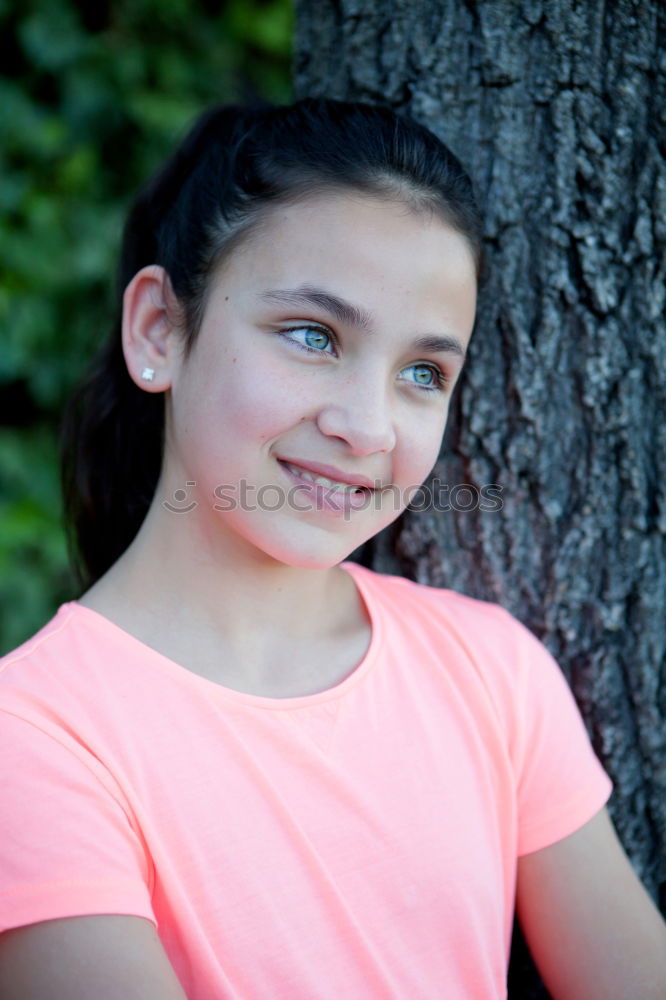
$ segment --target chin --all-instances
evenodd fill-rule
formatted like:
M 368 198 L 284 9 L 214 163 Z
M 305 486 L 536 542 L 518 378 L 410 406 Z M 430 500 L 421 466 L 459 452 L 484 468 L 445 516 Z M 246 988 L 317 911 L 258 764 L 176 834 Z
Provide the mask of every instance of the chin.
M 391 512 L 391 516 L 378 519 L 372 519 L 373 523 L 343 523 L 323 520 L 320 524 L 286 523 L 277 519 L 270 523 L 256 521 L 235 526 L 236 532 L 256 553 L 285 566 L 296 568 L 316 570 L 328 570 L 338 565 L 363 544 L 397 518 L 399 512 Z
M 254 538 L 252 541 L 256 548 L 275 561 L 289 567 L 313 570 L 328 570 L 338 565 L 371 536 L 369 533 L 347 538 L 326 536 L 313 538 L 310 533 L 304 533 L 301 537 L 292 537 L 281 538 L 274 535 L 269 539 Z
M 333 568 L 346 559 L 357 546 L 342 547 L 338 546 L 320 547 L 313 546 L 306 550 L 292 546 L 285 545 L 284 547 L 271 546 L 270 550 L 264 549 L 269 556 L 277 562 L 293 568 L 324 571 Z

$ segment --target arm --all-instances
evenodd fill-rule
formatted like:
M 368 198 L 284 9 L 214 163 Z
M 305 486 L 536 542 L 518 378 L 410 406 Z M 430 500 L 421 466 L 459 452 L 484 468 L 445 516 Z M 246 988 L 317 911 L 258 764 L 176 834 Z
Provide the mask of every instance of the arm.
M 0 996 L 5 1000 L 104 1000 L 188 1000 L 164 951 L 153 924 L 141 917 L 117 915 L 102 915 L 50 920 L 14 929 L 0 936 Z
M 634 872 L 618 840 L 607 812 L 604 808 L 581 829 L 553 845 L 518 858 L 517 911 L 523 932 L 542 977 L 554 1000 L 625 1000 L 639 997 L 643 1000 L 664 1000 L 666 996 L 666 925 Z

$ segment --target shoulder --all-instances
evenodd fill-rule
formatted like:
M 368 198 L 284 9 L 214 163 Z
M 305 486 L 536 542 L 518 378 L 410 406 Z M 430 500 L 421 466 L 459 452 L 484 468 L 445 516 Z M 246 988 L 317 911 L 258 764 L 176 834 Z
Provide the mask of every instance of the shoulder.
M 90 686 L 93 673 L 102 674 L 107 664 L 118 657 L 114 657 L 115 644 L 112 626 L 102 617 L 73 601 L 61 605 L 54 616 L 35 634 L 19 646 L 0 658 L 0 702 L 12 691 L 49 690 L 70 690 L 82 682 Z
M 435 587 L 392 575 L 377 573 L 364 567 L 348 563 L 344 564 L 353 576 L 363 595 L 370 604 L 375 603 L 390 615 L 393 622 L 405 629 L 426 627 L 447 636 L 470 650 L 485 654 L 502 649 L 518 651 L 524 645 L 543 648 L 537 638 L 516 618 L 499 604 L 475 598 L 453 590 Z
M 131 725 L 130 684 L 123 678 L 118 685 L 116 671 L 108 669 L 117 659 L 114 650 L 106 647 L 93 622 L 89 629 L 88 616 L 75 603 L 61 606 L 54 618 L 23 644 L 0 659 L 0 774 L 0 783 L 13 807 L 1 818 L 5 827 L 20 824 L 25 838 L 36 830 L 47 850 L 50 842 L 46 832 L 59 832 L 62 843 L 69 839 L 73 830 L 81 827 L 95 828 L 100 845 L 103 841 L 105 819 L 121 831 L 123 822 L 136 825 L 123 785 L 123 772 L 117 766 L 122 737 Z M 42 804 L 54 801 L 57 795 L 60 805 L 45 828 Z M 116 816 L 123 816 L 119 826 Z
M 149 654 L 148 647 L 134 640 L 102 615 L 75 600 L 60 606 L 53 618 L 21 645 L 0 658 L 0 700 L 8 690 L 19 688 L 23 690 L 53 688 L 72 690 L 77 687 L 91 689 L 98 683 L 107 681 L 122 682 L 125 674 L 129 672 L 128 659 L 132 655 L 132 671 L 141 653 Z
M 40 672 L 55 660 L 62 660 L 63 651 L 72 643 L 71 622 L 75 612 L 76 605 L 72 602 L 61 606 L 53 618 L 44 625 L 40 630 L 17 647 L 0 657 L 0 693 L 9 686 L 18 683 L 28 681 L 31 674 Z
M 546 699 L 553 690 L 566 699 L 571 697 L 564 675 L 548 650 L 532 632 L 508 611 L 495 603 L 477 599 L 448 589 L 436 588 L 394 576 L 380 574 L 354 565 L 351 570 L 371 613 L 379 617 L 389 649 L 416 652 L 421 663 L 426 659 L 435 669 L 444 669 L 449 677 L 469 694 L 473 692 L 493 705 L 493 711 L 501 716 L 504 726 L 512 725 L 517 716 L 524 716 L 534 699 Z
M 99 765 L 90 749 L 103 729 L 121 717 L 121 709 L 127 710 L 134 673 L 126 656 L 113 643 L 113 635 L 107 633 L 103 619 L 74 602 L 61 606 L 53 618 L 24 643 L 0 659 L 0 723 L 4 734 L 10 734 L 14 746 L 35 746 L 35 755 L 46 761 L 55 741 L 64 750 L 97 771 Z
M 95 644 L 80 626 L 78 619 L 78 606 L 73 602 L 61 606 L 53 618 L 34 635 L 0 659 L 0 715 L 1 739 L 9 742 L 13 754 L 26 758 L 34 753 L 35 761 L 48 761 L 55 751 L 55 742 L 68 751 L 63 758 L 84 756 L 82 741 L 78 733 L 80 721 L 86 718 L 90 707 L 99 696 L 99 686 L 93 682 L 86 668 Z

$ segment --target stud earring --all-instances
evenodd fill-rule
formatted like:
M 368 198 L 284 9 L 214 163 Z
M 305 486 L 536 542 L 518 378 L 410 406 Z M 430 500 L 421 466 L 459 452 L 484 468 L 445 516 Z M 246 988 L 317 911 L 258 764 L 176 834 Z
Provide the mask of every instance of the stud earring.
M 148 381 L 152 381 L 154 377 L 155 372 L 153 368 L 148 367 L 144 367 L 141 374 L 141 379 Z

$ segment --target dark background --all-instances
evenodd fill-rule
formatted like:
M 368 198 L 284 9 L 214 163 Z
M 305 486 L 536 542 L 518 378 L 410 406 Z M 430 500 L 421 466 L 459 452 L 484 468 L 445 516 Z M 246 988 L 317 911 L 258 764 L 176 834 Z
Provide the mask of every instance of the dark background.
M 0 1 L 0 491 L 0 654 L 11 649 L 44 624 L 62 602 L 78 595 L 68 568 L 61 518 L 57 441 L 59 419 L 64 401 L 108 329 L 112 312 L 115 270 L 121 230 L 129 201 L 203 108 L 213 103 L 245 99 L 258 95 L 283 103 L 293 96 L 290 79 L 293 12 L 290 0 L 233 0 L 227 3 L 210 0 L 113 0 L 76 3 L 71 0 Z

